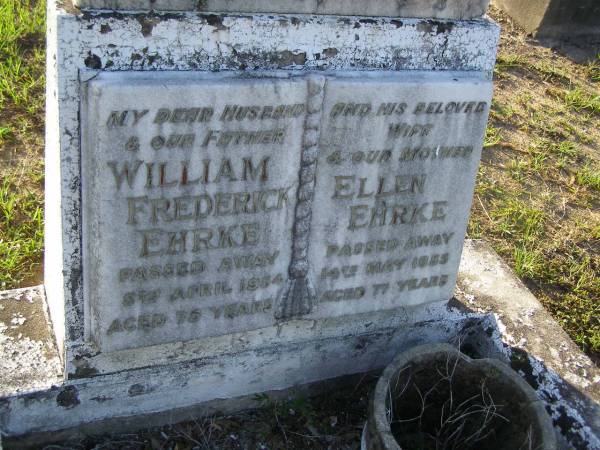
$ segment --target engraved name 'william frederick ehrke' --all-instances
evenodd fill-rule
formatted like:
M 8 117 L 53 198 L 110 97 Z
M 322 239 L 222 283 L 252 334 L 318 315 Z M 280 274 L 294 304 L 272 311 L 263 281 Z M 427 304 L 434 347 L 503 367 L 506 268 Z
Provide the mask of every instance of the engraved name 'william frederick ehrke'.
M 306 112 L 306 83 L 296 79 L 238 79 L 230 77 L 206 76 L 184 81 L 164 75 L 164 84 L 148 79 L 122 85 L 118 75 L 105 74 L 89 83 L 87 120 L 98 124 L 96 133 L 89 130 L 84 142 L 84 187 L 87 259 L 92 266 L 87 275 L 87 297 L 90 310 L 89 337 L 105 351 L 234 332 L 273 324 L 277 297 L 287 279 L 292 247 L 291 239 L 300 166 L 301 140 Z

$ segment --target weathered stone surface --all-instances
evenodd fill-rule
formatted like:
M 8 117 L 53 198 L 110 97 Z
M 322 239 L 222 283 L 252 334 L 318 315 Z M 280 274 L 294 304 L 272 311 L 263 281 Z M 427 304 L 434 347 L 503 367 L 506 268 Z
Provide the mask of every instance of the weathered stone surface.
M 46 311 L 46 307 L 43 286 L 5 291 L 0 291 L 0 397 L 19 393 L 48 388 L 53 384 L 62 381 L 63 371 Z
M 357 0 L 205 0 L 198 1 L 194 0 L 75 0 L 75 4 L 83 9 L 147 10 L 157 10 L 176 11 L 185 10 L 215 12 L 312 14 L 352 15 L 361 16 L 385 16 L 448 19 L 470 19 L 480 17 L 485 13 L 489 0 L 406 0 L 402 1 L 392 0 L 373 0 L 369 1 Z
M 305 80 L 274 74 L 256 77 L 174 73 L 155 74 L 101 74 L 88 81 L 82 125 L 83 135 L 82 150 L 84 277 L 86 299 L 89 309 L 89 337 L 104 351 L 217 335 L 266 326 L 273 323 L 276 297 L 287 277 L 306 107 L 307 86 Z
M 260 70 L 292 70 L 300 74 L 315 70 L 321 77 L 326 71 L 371 70 L 398 71 L 406 70 L 467 71 L 480 73 L 491 79 L 499 27 L 489 20 L 438 22 L 424 19 L 358 18 L 343 18 L 332 16 L 264 16 L 220 15 L 196 13 L 139 13 L 92 11 L 76 14 L 50 2 L 48 19 L 48 60 L 46 178 L 46 247 L 45 286 L 59 348 L 64 359 L 69 379 L 112 373 L 122 370 L 165 365 L 175 361 L 194 361 L 217 340 L 222 351 L 242 351 L 245 346 L 238 334 L 184 341 L 176 341 L 159 345 L 104 352 L 89 343 L 89 305 L 84 305 L 82 272 L 81 175 L 80 116 L 82 95 L 81 82 L 92 75 L 84 74 L 87 69 L 98 69 L 107 72 L 137 71 L 153 77 L 157 72 L 171 70 L 201 72 L 243 71 L 248 76 Z M 277 325 L 253 331 L 252 345 L 263 346 L 288 329 Z M 301 342 L 314 335 L 314 331 L 304 322 L 301 328 L 290 327 L 289 342 Z M 335 336 L 353 332 L 340 317 Z M 294 284 L 299 291 L 310 292 L 308 284 L 299 279 Z
M 491 83 L 479 77 L 448 73 L 404 73 L 384 75 L 337 76 L 327 80 L 323 117 L 309 248 L 311 271 L 319 298 L 319 315 L 351 314 L 377 309 L 388 309 L 450 298 L 454 287 L 491 98 Z
M 93 433 L 123 431 L 216 414 L 259 405 L 254 394 L 265 391 L 287 398 L 291 393 L 286 389 L 315 381 L 385 367 L 398 352 L 423 343 L 446 342 L 459 343 L 481 357 L 494 357 L 509 362 L 535 389 L 553 418 L 556 430 L 563 435 L 561 448 L 600 449 L 600 370 L 568 337 L 558 324 L 489 246 L 481 241 L 465 241 L 456 299 L 449 305 L 445 302 L 412 308 L 402 308 L 351 317 L 286 322 L 266 332 L 246 332 L 184 344 L 169 344 L 145 353 L 138 349 L 107 353 L 124 369 L 129 368 L 129 360 L 142 352 L 146 368 L 79 380 L 67 380 L 53 388 L 42 388 L 26 395 L 13 392 L 7 397 L 0 398 L 0 425 L 8 448 L 24 444 L 23 433 L 50 432 L 41 439 L 57 439 L 56 430 L 71 429 L 72 433 L 88 432 Z M 58 381 L 51 377 L 46 380 L 46 387 Z M 188 362 L 191 354 L 196 356 L 196 363 Z
M 283 319 L 312 314 L 323 317 L 407 306 L 450 298 L 456 276 L 491 95 L 491 82 L 458 74 L 405 73 L 397 74 L 351 72 L 323 75 L 202 75 L 164 72 L 160 74 L 100 74 L 87 81 L 82 128 L 84 286 L 89 317 L 88 338 L 105 351 L 186 340 L 265 327 Z

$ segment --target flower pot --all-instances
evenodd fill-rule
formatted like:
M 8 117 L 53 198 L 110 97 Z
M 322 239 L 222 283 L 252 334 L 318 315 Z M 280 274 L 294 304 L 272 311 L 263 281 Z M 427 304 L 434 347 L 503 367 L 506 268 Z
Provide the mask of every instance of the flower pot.
M 399 355 L 384 371 L 370 400 L 368 419 L 363 432 L 362 446 L 364 450 L 484 449 L 489 450 L 502 449 L 511 450 L 524 449 L 551 450 L 557 447 L 556 439 L 551 420 L 533 389 L 515 372 L 502 362 L 491 359 L 473 360 L 448 344 L 434 344 L 415 347 Z

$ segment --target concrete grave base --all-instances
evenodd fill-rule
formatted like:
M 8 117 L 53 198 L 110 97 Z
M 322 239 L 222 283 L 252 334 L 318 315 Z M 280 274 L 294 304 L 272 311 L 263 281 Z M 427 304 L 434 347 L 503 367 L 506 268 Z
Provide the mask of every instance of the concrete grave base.
M 261 346 L 241 343 L 248 333 L 234 337 L 229 346 L 220 345 L 208 346 L 194 360 L 66 381 L 62 381 L 56 372 L 58 357 L 44 333 L 27 336 L 17 328 L 27 324 L 29 330 L 52 330 L 43 309 L 43 288 L 9 291 L 0 294 L 0 310 L 12 312 L 2 316 L 3 324 L 0 328 L 4 365 L 13 363 L 12 369 L 0 371 L 0 430 L 8 447 L 23 447 L 44 441 L 61 439 L 81 433 L 113 432 L 181 421 L 193 417 L 231 412 L 257 406 L 254 394 L 267 392 L 275 396 L 290 396 L 300 390 L 317 393 L 338 377 L 380 370 L 400 351 L 422 343 L 449 342 L 478 357 L 497 357 L 510 363 L 535 389 L 551 415 L 563 448 L 600 448 L 600 370 L 584 355 L 496 254 L 482 241 L 465 241 L 459 278 L 454 300 L 411 309 L 401 309 L 347 319 L 297 320 L 280 326 L 279 341 L 266 339 Z M 17 365 L 10 351 L 15 342 L 29 338 L 31 355 L 14 353 L 20 359 L 38 358 L 39 364 Z M 293 342 L 288 338 L 300 329 L 312 329 L 314 338 L 301 342 Z M 19 307 L 19 301 L 29 301 L 27 308 Z

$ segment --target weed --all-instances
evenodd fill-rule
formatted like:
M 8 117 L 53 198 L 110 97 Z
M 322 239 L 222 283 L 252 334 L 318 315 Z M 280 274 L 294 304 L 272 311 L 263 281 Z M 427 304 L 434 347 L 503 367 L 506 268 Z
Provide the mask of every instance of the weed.
M 508 70 L 518 68 L 525 66 L 526 62 L 525 57 L 519 54 L 513 54 L 501 52 L 498 55 L 496 65 L 494 71 L 496 75 L 501 75 Z
M 600 170 L 596 170 L 592 169 L 589 165 L 586 165 L 577 172 L 576 177 L 577 183 L 580 185 L 588 188 L 595 191 L 600 192 Z
M 39 175 L 43 169 L 36 167 L 34 172 L 26 175 L 30 180 L 39 183 L 29 188 L 17 188 L 24 174 L 18 173 L 6 174 L 0 185 L 0 289 L 5 289 L 19 284 L 25 280 L 29 280 L 39 264 L 43 247 L 43 202 L 40 193 L 41 176 Z
M 600 115 L 600 95 L 590 94 L 578 87 L 565 93 L 563 99 L 567 106 L 574 111 L 578 112 L 584 110 L 595 114 Z
M 509 171 L 513 179 L 519 182 L 523 182 L 525 179 L 525 175 L 526 169 L 528 165 L 527 162 L 521 159 L 511 160 L 508 166 Z
M 543 258 L 539 251 L 533 250 L 526 247 L 528 246 L 519 246 L 514 249 L 514 259 L 515 263 L 514 268 L 517 275 L 523 278 L 535 278 L 539 272 L 543 265 Z
M 496 145 L 500 143 L 502 138 L 501 135 L 501 130 L 492 126 L 488 126 L 486 130 L 484 141 L 484 147 L 490 147 Z
M 525 202 L 514 198 L 510 198 L 502 202 L 502 205 L 494 209 L 492 217 L 497 220 L 499 224 L 507 235 L 511 236 L 518 242 L 529 242 L 544 232 L 544 221 L 545 215 L 543 211 L 532 207 Z
M 586 69 L 587 75 L 592 82 L 600 83 L 600 54 L 598 54 L 595 60 L 589 63 Z

